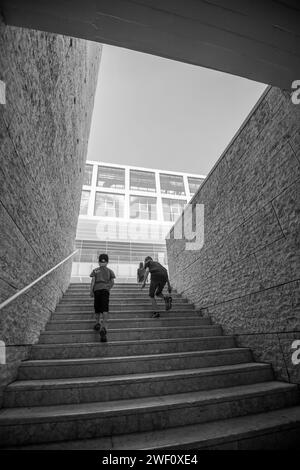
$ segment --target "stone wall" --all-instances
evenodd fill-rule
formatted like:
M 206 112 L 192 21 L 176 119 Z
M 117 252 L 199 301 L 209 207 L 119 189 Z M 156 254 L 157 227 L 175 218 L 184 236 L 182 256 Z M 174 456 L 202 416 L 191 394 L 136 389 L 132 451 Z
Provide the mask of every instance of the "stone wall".
M 185 250 L 185 240 L 174 240 L 174 226 L 171 232 L 171 239 L 167 241 L 168 258 L 171 279 L 178 291 L 190 299 L 203 313 L 222 325 L 225 333 L 236 335 L 238 345 L 251 347 L 257 360 L 272 363 L 277 377 L 283 380 L 300 383 L 300 365 L 293 365 L 291 361 L 292 352 L 291 346 L 294 339 L 300 339 L 300 123 L 300 106 L 292 104 L 289 93 L 275 88 L 268 88 L 192 200 L 193 206 L 197 203 L 204 204 L 204 232 L 205 240 L 203 248 L 197 251 Z M 177 223 L 182 224 L 182 217 Z
M 54 266 L 73 251 L 89 132 L 102 45 L 68 37 L 7 26 L 0 22 L 0 79 L 6 83 L 6 105 L 0 105 L 0 218 L 1 222 L 0 257 L 0 303 Z M 0 388 L 15 378 L 19 361 L 27 357 L 30 344 L 37 342 L 40 333 L 70 282 L 71 260 L 0 312 L 0 339 L 6 343 L 7 364 L 0 366 Z

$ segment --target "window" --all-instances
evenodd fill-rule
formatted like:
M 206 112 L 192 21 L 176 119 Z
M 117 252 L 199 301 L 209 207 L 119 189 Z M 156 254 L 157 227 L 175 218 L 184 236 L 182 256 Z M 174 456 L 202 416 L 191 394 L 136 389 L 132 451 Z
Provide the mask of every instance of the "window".
M 170 222 L 174 222 L 179 216 L 184 208 L 186 201 L 184 200 L 180 200 L 163 198 L 162 200 L 163 208 L 163 212 L 164 220 Z
M 125 198 L 124 195 L 112 194 L 97 192 L 96 193 L 95 205 L 94 214 L 95 216 L 110 217 L 117 217 L 119 218 L 124 217 L 124 202 Z
M 191 195 L 194 195 L 198 190 L 204 180 L 205 179 L 193 177 L 188 177 L 189 190 L 190 190 Z
M 82 190 L 81 196 L 80 211 L 80 215 L 87 215 L 88 211 L 89 200 L 90 196 L 90 191 L 84 190 Z
M 156 191 L 155 177 L 155 173 L 151 172 L 136 170 L 130 170 L 130 189 L 133 190 L 145 191 L 154 192 Z
M 125 189 L 125 169 L 123 168 L 108 167 L 104 166 L 99 166 L 98 169 L 97 182 L 97 186 L 104 188 Z
M 176 175 L 160 174 L 160 178 L 161 192 L 165 194 L 181 195 L 185 195 L 185 192 L 183 178 L 184 177 Z
M 130 217 L 134 219 L 138 219 L 155 220 L 157 217 L 156 202 L 156 198 L 151 197 L 137 196 L 130 196 Z
M 93 165 L 87 164 L 85 166 L 84 178 L 83 183 L 85 185 L 89 185 L 89 187 L 92 183 L 92 179 Z

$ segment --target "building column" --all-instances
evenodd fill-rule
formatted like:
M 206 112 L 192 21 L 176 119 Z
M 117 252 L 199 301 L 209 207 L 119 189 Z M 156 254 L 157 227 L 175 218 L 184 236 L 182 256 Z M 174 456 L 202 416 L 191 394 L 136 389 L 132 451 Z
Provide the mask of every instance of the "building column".
M 126 167 L 125 170 L 125 193 L 124 212 L 124 218 L 128 220 L 129 218 L 130 220 L 130 198 L 129 194 L 130 188 L 130 171 L 129 167 Z
M 96 191 L 97 179 L 98 165 L 96 164 L 93 165 L 93 170 L 91 184 L 91 188 L 89 205 L 88 210 L 88 215 L 92 217 L 93 215 L 94 217 L 95 199 Z
M 191 197 L 188 181 L 188 177 L 187 175 L 183 175 L 183 178 L 185 190 L 187 202 L 188 204 L 189 202 L 191 198 Z
M 157 218 L 158 222 L 162 222 L 164 221 L 163 216 L 163 211 L 162 200 L 160 184 L 159 172 L 157 171 L 155 171 L 156 186 L 157 202 Z

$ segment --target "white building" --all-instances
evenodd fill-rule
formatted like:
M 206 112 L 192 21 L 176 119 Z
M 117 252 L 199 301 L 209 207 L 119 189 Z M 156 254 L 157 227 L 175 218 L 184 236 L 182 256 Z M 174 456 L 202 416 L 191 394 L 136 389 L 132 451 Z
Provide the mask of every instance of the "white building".
M 165 241 L 165 236 L 185 206 L 204 180 L 205 176 L 178 172 L 173 172 L 146 168 L 87 161 L 85 171 L 82 193 L 80 213 L 78 221 L 76 240 L 76 246 L 80 250 L 73 264 L 72 281 L 86 281 L 93 267 L 97 266 L 97 257 L 102 252 L 107 252 L 110 258 L 110 267 L 114 270 L 119 281 L 135 281 L 138 264 L 148 255 L 167 265 Z

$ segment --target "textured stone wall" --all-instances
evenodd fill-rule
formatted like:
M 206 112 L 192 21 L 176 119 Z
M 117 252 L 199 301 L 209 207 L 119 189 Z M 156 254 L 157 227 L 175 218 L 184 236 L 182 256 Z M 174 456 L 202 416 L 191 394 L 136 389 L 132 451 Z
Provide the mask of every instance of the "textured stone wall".
M 6 105 L 0 105 L 0 218 L 1 222 L 0 247 L 0 303 L 54 266 L 73 251 L 92 110 L 101 51 L 101 45 L 77 39 L 20 28 L 8 27 L 0 22 L 0 79 L 6 83 Z M 15 377 L 19 361 L 26 358 L 30 344 L 37 342 L 40 333 L 68 285 L 70 278 L 71 260 L 0 312 L 0 339 L 6 342 L 7 365 L 0 365 L 0 388 Z
M 191 202 L 204 204 L 204 228 L 205 240 L 203 248 L 197 251 L 186 251 L 184 241 L 172 239 L 174 228 L 167 243 L 170 274 L 175 287 L 207 315 L 222 325 L 226 334 L 236 334 L 238 345 L 251 347 L 257 360 L 272 363 L 278 378 L 300 384 L 300 365 L 296 366 L 291 363 L 291 345 L 294 339 L 300 339 L 300 122 L 300 106 L 292 104 L 289 93 L 270 87 L 261 99 L 221 157 Z

